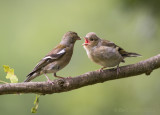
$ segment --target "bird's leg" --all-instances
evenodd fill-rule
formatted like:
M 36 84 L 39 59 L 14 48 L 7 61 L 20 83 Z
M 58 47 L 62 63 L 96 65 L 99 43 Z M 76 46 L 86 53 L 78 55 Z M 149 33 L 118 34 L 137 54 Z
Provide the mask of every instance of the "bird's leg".
M 118 63 L 117 68 L 117 75 L 119 75 L 120 70 L 119 65 Z
M 53 73 L 54 77 L 65 79 L 64 77 L 57 76 L 56 73 Z
M 103 70 L 107 67 L 103 67 L 99 69 L 98 72 L 101 72 L 99 73 L 103 72 Z
M 47 79 L 47 82 L 52 84 L 53 86 L 53 83 L 48 77 L 46 74 L 44 74 Z
M 70 76 L 65 78 L 70 79 L 73 77 Z

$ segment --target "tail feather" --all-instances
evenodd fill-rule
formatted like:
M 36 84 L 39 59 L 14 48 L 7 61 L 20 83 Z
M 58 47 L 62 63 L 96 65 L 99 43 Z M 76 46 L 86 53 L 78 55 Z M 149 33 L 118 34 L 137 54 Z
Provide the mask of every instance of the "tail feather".
M 128 52 L 126 53 L 121 56 L 128 57 L 141 57 L 142 55 L 136 53 Z
M 34 71 L 30 73 L 26 76 L 28 78 L 23 82 L 28 82 L 32 80 L 39 75 L 37 74 L 39 73 L 37 73 Z

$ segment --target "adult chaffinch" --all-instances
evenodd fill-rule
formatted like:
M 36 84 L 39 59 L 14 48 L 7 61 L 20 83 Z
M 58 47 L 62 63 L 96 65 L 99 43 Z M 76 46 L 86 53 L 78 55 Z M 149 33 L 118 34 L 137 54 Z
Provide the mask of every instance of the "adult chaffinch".
M 63 78 L 64 77 L 57 76 L 56 73 L 58 71 L 62 69 L 70 62 L 73 52 L 74 45 L 77 40 L 81 40 L 77 33 L 75 32 L 70 31 L 66 33 L 65 33 L 59 45 L 58 45 L 52 50 L 42 59 L 40 61 L 33 70 L 33 71 L 26 76 L 28 78 L 23 82 L 28 82 L 37 77 L 38 76 L 42 75 L 43 74 L 45 75 L 48 81 L 48 82 L 52 83 L 49 79 L 46 74 L 49 73 L 53 73 L 54 76 L 59 78 Z
M 84 37 L 85 41 L 84 45 L 83 43 L 84 49 L 85 49 L 88 56 L 91 60 L 97 64 L 101 65 L 103 67 L 99 69 L 100 73 L 104 68 L 108 67 L 112 67 L 117 66 L 117 76 L 118 74 L 120 70 L 119 71 L 119 66 L 120 62 L 125 62 L 124 59 L 124 58 L 129 57 L 134 57 L 141 56 L 140 54 L 129 52 L 126 51 L 112 42 L 107 40 L 104 40 L 100 38 L 95 34 L 97 33 L 91 32 L 89 33 Z

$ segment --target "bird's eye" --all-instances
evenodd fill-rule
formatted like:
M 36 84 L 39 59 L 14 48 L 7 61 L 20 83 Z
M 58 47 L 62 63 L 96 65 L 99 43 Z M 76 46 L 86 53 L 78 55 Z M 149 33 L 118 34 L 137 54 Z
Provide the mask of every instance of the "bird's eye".
M 95 39 L 91 38 L 90 41 L 93 41 Z

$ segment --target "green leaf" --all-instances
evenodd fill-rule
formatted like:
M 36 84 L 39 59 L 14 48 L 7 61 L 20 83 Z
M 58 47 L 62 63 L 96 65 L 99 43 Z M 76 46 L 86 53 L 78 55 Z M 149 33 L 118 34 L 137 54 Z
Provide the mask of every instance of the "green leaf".
M 10 79 L 11 83 L 17 83 L 18 82 L 18 78 L 17 77 L 14 73 L 14 69 L 9 67 L 8 65 L 3 65 L 4 71 L 7 73 L 6 78 L 6 79 Z
M 32 113 L 36 113 L 39 105 L 39 99 L 40 95 L 36 95 L 36 98 L 34 102 L 34 107 L 32 107 L 31 111 Z
M 18 83 L 18 79 L 16 75 L 12 75 L 12 77 L 10 77 L 11 84 L 12 83 Z

